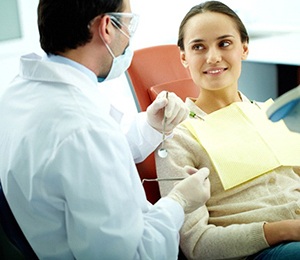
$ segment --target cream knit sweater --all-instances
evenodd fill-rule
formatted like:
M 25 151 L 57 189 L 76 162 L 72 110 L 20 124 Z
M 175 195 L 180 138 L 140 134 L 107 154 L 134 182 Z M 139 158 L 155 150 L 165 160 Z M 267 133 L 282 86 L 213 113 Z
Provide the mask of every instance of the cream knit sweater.
M 158 177 L 185 176 L 183 168 L 186 164 L 197 168 L 206 167 L 210 168 L 211 196 L 206 205 L 187 215 L 181 231 L 181 247 L 185 255 L 190 259 L 242 259 L 270 246 L 264 236 L 263 223 L 288 219 L 300 219 L 300 168 L 280 167 L 251 181 L 226 191 L 223 188 L 220 179 L 214 169 L 207 153 L 199 144 L 190 132 L 181 124 L 174 131 L 174 138 L 165 141 L 165 146 L 168 150 L 168 157 L 163 159 L 156 156 L 157 171 Z M 165 196 L 175 183 L 169 182 L 160 182 L 161 195 Z M 186 103 L 192 111 L 201 116 L 206 116 L 194 103 L 191 99 L 187 99 Z M 243 102 L 249 102 L 244 96 Z M 240 172 L 236 174 L 244 174 Z

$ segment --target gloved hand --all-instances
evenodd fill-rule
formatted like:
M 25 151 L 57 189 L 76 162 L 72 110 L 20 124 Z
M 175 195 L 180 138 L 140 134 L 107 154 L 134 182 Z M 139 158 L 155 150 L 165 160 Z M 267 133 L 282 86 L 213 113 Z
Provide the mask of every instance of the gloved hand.
M 161 132 L 163 131 L 164 114 L 167 118 L 165 129 L 165 133 L 171 133 L 176 126 L 184 120 L 186 119 L 189 113 L 189 110 L 185 104 L 175 93 L 169 92 L 168 95 L 168 100 L 166 97 L 166 91 L 161 91 L 153 102 L 147 109 L 147 118 L 148 122 L 152 127 Z
M 198 170 L 192 167 L 186 166 L 185 168 L 186 172 L 192 175 L 181 181 L 177 184 L 174 187 L 167 196 L 168 197 L 178 202 L 184 209 L 185 213 L 189 213 L 204 205 L 210 197 L 210 182 L 208 178 L 209 174 L 209 169 L 205 167 Z

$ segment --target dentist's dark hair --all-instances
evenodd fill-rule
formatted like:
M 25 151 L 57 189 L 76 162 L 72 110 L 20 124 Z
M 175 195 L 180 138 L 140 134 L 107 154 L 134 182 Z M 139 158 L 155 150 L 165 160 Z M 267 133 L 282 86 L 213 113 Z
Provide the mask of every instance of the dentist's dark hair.
M 240 34 L 241 40 L 244 44 L 244 42 L 249 42 L 249 37 L 246 29 L 243 23 L 239 17 L 233 10 L 223 3 L 218 1 L 206 1 L 191 8 L 190 11 L 186 14 L 181 23 L 179 29 L 178 39 L 177 44 L 182 52 L 184 49 L 184 36 L 186 23 L 188 22 L 190 18 L 194 17 L 196 15 L 207 12 L 214 12 L 224 14 L 230 17 L 234 22 Z
M 84 45 L 91 40 L 91 35 L 88 26 L 89 22 L 95 17 L 108 12 L 119 12 L 123 11 L 123 0 L 40 0 L 38 7 L 38 26 L 40 37 L 40 44 L 42 49 L 48 54 L 56 54 L 60 52 L 63 52 L 69 49 L 75 49 L 80 46 Z

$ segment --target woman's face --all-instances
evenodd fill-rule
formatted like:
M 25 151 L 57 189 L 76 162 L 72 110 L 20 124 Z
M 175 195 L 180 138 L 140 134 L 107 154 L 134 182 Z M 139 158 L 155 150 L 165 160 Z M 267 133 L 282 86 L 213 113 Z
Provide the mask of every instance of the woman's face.
M 190 20 L 185 24 L 184 43 L 185 50 L 181 52 L 181 60 L 184 66 L 189 68 L 192 77 L 196 84 L 202 88 L 200 89 L 215 90 L 219 90 L 228 87 L 232 87 L 237 88 L 237 84 L 241 71 L 241 61 L 247 58 L 248 52 L 248 47 L 247 43 L 242 43 L 241 40 L 240 35 L 234 22 L 229 16 L 223 14 L 212 12 L 205 12 L 207 13 L 198 14 L 190 18 Z

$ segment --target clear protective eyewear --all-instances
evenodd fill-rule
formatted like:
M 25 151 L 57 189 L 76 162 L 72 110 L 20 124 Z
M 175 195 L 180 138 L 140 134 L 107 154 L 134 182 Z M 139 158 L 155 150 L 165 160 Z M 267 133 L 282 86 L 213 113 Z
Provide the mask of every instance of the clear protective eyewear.
M 123 34 L 129 38 L 133 36 L 137 28 L 139 20 L 139 16 L 137 14 L 131 13 L 114 12 L 105 13 L 110 17 L 110 18 L 113 25 L 119 29 Z M 125 28 L 125 32 L 123 29 L 121 28 Z

